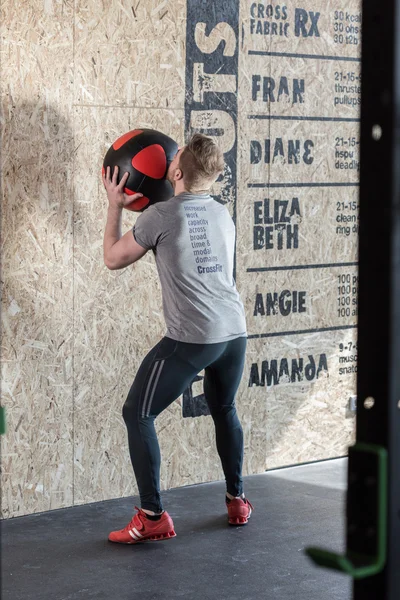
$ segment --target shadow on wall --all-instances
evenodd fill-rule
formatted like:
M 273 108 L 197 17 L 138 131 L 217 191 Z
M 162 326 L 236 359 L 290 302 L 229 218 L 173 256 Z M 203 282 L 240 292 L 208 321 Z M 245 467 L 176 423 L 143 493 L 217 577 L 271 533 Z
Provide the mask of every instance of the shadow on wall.
M 2 98 L 2 245 L 1 253 L 2 301 L 1 383 L 2 387 L 2 402 L 7 411 L 7 434 L 2 441 L 2 507 L 5 517 L 51 509 L 71 504 L 72 420 L 73 277 L 73 199 L 72 182 L 73 160 L 73 131 L 69 120 L 41 98 L 28 101 L 16 101 L 8 94 Z
M 3 331 L 2 358 L 8 360 L 37 359 L 57 361 L 65 355 L 64 346 L 72 350 L 72 283 L 73 213 L 72 173 L 73 163 L 73 130 L 67 119 L 41 99 L 35 102 L 16 102 L 8 95 L 3 101 L 2 114 L 3 124 L 2 157 L 3 195 L 2 204 L 2 269 L 3 291 Z

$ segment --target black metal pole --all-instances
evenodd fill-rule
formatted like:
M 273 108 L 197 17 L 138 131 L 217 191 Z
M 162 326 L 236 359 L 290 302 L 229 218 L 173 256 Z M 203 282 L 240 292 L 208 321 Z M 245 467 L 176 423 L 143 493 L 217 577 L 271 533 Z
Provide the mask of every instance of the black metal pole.
M 400 594 L 400 0 L 363 0 L 362 53 L 361 161 L 360 186 L 358 362 L 357 391 L 358 400 L 357 421 L 357 442 L 380 445 L 387 449 L 389 462 L 388 483 L 388 520 L 387 565 L 380 574 L 364 579 L 356 580 L 354 584 L 354 600 L 400 600 Z

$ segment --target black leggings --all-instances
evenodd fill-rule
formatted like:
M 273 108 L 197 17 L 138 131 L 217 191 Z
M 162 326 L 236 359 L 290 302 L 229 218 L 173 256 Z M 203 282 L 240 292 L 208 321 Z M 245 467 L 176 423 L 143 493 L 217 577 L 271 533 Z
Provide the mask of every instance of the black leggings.
M 139 490 L 142 508 L 156 512 L 163 511 L 160 493 L 160 451 L 154 425 L 155 418 L 183 393 L 199 372 L 205 369 L 204 386 L 204 393 L 215 425 L 217 449 L 222 463 L 228 493 L 236 497 L 243 493 L 242 473 L 243 453 L 243 432 L 235 407 L 235 397 L 243 372 L 247 339 L 242 337 L 226 342 L 214 344 L 192 344 L 174 341 L 166 336 L 152 349 L 142 362 L 123 408 L 123 417 L 127 427 L 130 455 Z

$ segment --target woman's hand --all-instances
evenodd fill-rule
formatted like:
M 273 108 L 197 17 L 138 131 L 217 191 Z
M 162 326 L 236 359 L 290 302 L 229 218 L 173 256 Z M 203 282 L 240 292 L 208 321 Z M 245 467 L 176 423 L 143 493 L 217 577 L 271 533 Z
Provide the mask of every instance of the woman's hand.
M 103 176 L 103 182 L 106 190 L 110 208 L 115 208 L 122 209 L 143 196 L 144 194 L 138 193 L 131 195 L 124 193 L 125 184 L 129 176 L 128 171 L 124 174 L 119 184 L 117 182 L 119 167 L 115 166 L 113 175 L 111 180 L 111 168 L 108 166 Z

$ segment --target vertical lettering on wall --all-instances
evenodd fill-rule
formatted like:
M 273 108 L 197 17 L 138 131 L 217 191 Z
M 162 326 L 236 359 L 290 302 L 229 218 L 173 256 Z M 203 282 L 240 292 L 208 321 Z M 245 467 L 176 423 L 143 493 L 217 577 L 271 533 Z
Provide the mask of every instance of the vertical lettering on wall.
M 187 139 L 196 131 L 214 138 L 224 152 L 225 170 L 214 187 L 214 198 L 224 204 L 228 203 L 231 215 L 236 223 L 236 194 L 237 124 L 238 43 L 239 23 L 239 0 L 234 0 L 228 3 L 216 2 L 212 0 L 187 0 L 186 68 L 185 121 L 185 135 Z
M 237 114 L 239 10 L 239 0 L 231 0 L 227 3 L 210 0 L 187 0 L 186 51 L 185 127 L 185 136 L 186 140 L 195 132 L 203 133 L 213 138 L 224 153 L 225 169 L 213 187 L 213 198 L 223 204 L 227 204 L 232 218 L 236 222 L 237 176 Z M 203 414 L 209 414 L 204 397 L 193 395 L 192 386 L 198 380 L 197 377 L 183 395 L 183 417 L 197 417 Z

